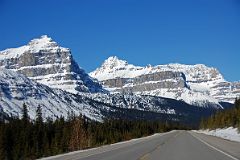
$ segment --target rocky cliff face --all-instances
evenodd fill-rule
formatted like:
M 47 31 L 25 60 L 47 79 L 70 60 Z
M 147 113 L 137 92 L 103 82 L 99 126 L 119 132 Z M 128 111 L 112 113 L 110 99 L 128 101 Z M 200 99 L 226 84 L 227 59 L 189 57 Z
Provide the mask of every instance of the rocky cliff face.
M 217 69 L 205 66 L 201 64 L 193 65 L 172 64 L 152 66 L 150 65 L 143 67 L 135 66 L 117 58 L 118 57 L 109 57 L 102 65 L 101 67 L 90 73 L 91 76 L 99 80 L 104 86 L 108 90 L 114 92 L 132 92 L 143 95 L 150 95 L 159 96 L 181 100 L 191 104 L 197 104 L 202 105 L 207 102 L 217 103 L 221 101 L 234 102 L 235 98 L 240 96 L 240 92 L 239 88 L 240 84 L 239 82 L 232 83 L 226 81 Z
M 8 49 L 0 52 L 0 67 L 17 71 L 25 75 L 31 79 L 37 80 L 39 82 L 54 88 L 60 88 L 73 93 L 82 92 L 99 92 L 103 91 L 100 84 L 95 80 L 88 76 L 83 69 L 81 69 L 72 57 L 70 49 L 61 47 L 55 42 L 50 38 L 46 36 L 43 36 L 38 39 L 34 39 L 26 45 L 18 48 Z
M 154 90 L 157 88 L 166 88 L 171 89 L 182 88 L 187 87 L 185 81 L 185 76 L 181 72 L 177 72 L 168 71 L 164 72 L 159 72 L 145 75 L 141 75 L 134 78 L 122 78 L 118 77 L 114 79 L 110 79 L 102 81 L 102 84 L 108 88 L 115 88 L 114 91 L 119 92 L 128 93 L 137 92 L 141 92 Z

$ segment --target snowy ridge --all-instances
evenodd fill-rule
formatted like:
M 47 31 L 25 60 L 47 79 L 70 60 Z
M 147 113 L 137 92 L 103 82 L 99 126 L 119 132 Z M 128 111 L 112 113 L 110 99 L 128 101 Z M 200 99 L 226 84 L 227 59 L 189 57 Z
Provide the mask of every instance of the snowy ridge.
M 175 110 L 176 109 L 174 109 L 170 107 L 164 107 L 164 105 L 156 105 L 153 100 L 161 102 L 163 104 L 168 102 L 166 101 L 165 103 L 165 99 L 161 98 L 156 98 L 149 96 L 133 95 L 127 94 L 121 95 L 123 94 L 101 94 L 97 93 L 93 94 L 85 94 L 85 92 L 83 96 L 86 96 L 99 102 L 103 102 L 110 105 L 115 106 L 119 108 L 135 109 L 143 111 L 151 111 L 153 112 L 167 114 L 172 115 L 177 114 Z
M 101 67 L 90 73 L 90 76 L 96 78 L 100 81 L 111 79 L 119 77 L 124 78 L 133 78 L 141 75 L 148 74 L 165 71 L 174 71 L 183 72 L 186 76 L 187 81 L 198 81 L 199 79 L 203 81 L 211 80 L 211 79 L 224 81 L 224 79 L 217 69 L 208 67 L 202 64 L 191 65 L 187 65 L 175 63 L 165 65 L 161 65 L 153 66 L 149 65 L 145 67 L 135 66 L 131 64 L 127 64 L 129 63 L 127 61 L 118 59 L 118 57 L 114 56 L 112 56 L 105 60 Z
M 189 104 L 195 105 L 201 107 L 206 107 L 210 104 L 208 103 L 216 104 L 217 108 L 222 105 L 220 105 L 218 100 L 214 98 L 209 95 L 205 94 L 201 92 L 195 92 L 186 88 L 182 89 L 175 89 L 177 90 L 171 89 L 158 89 L 150 91 L 141 92 L 137 92 L 136 94 L 145 95 L 152 95 L 161 97 L 170 98 L 178 100 L 181 100 Z
M 145 95 L 150 95 L 166 97 L 184 101 L 190 104 L 198 104 L 200 106 L 207 102 L 213 103 L 217 103 L 221 101 L 233 103 L 236 97 L 240 97 L 240 83 L 236 82 L 236 83 L 227 82 L 216 68 L 211 67 L 201 64 L 191 65 L 187 65 L 174 63 L 165 65 L 161 65 L 153 66 L 149 65 L 145 67 L 135 66 L 131 64 L 124 60 L 120 60 L 115 55 L 114 57 L 110 57 L 98 68 L 94 71 L 89 75 L 101 81 L 104 86 L 104 88 L 112 92 L 118 92 L 125 89 L 132 87 L 131 91 L 139 85 L 145 86 L 141 91 L 134 91 L 135 93 Z M 159 83 L 164 83 L 160 80 L 153 81 L 149 80 L 142 80 L 141 84 L 137 83 L 133 83 L 134 79 L 137 79 L 151 75 L 164 72 L 181 73 L 185 74 L 183 78 L 185 81 L 186 85 L 183 89 L 182 86 L 176 86 L 178 82 L 182 81 L 182 78 L 172 77 L 172 82 L 176 83 L 168 83 L 167 77 L 164 80 L 166 85 L 160 85 L 153 85 Z M 130 79 L 123 86 L 117 87 L 113 85 L 112 86 L 114 78 L 117 82 L 121 79 Z M 152 84 L 152 87 L 146 86 L 146 85 L 147 83 Z

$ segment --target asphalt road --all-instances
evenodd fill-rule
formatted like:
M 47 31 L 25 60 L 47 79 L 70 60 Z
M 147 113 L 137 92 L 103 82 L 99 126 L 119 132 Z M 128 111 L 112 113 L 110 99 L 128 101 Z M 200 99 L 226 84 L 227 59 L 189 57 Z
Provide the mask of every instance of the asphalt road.
M 53 157 L 45 158 L 45 160 L 236 160 L 240 159 L 240 143 L 228 141 L 223 139 L 210 136 L 189 131 L 173 131 L 168 133 L 158 134 L 148 137 L 121 143 L 110 145 L 84 151 L 79 151 L 63 155 Z

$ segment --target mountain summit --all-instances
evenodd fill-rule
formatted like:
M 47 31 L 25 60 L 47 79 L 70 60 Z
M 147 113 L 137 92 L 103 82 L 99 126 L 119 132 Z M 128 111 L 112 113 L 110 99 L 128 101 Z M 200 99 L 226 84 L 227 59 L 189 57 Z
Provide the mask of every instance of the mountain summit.
M 0 66 L 7 69 L 11 69 L 25 75 L 31 79 L 35 80 L 40 83 L 47 85 L 54 88 L 59 88 L 73 93 L 84 92 L 103 92 L 101 85 L 95 80 L 88 76 L 88 75 L 84 70 L 80 68 L 73 58 L 70 49 L 66 48 L 60 46 L 49 37 L 45 35 L 39 38 L 31 40 L 28 44 L 18 48 L 13 48 L 0 51 Z
M 110 57 L 106 60 L 104 62 L 102 65 L 103 68 L 107 69 L 107 68 L 111 69 L 115 67 L 120 67 L 127 66 L 128 65 L 127 61 L 121 60 L 117 57 L 116 56 L 112 56 Z

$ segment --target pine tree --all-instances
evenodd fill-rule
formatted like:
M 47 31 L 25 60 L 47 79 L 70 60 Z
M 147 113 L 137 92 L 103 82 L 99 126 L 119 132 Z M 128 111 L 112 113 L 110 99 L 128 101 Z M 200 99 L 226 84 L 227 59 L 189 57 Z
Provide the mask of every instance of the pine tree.
M 22 116 L 21 121 L 17 120 L 18 119 L 12 120 L 11 119 L 11 124 L 15 126 L 15 130 L 18 130 L 16 134 L 14 131 L 14 136 L 17 138 L 13 141 L 15 142 L 14 147 L 14 155 L 13 155 L 15 159 L 23 159 L 29 156 L 29 151 L 32 146 L 29 146 L 30 140 L 30 136 L 31 136 L 30 132 L 31 130 L 31 126 L 30 119 L 28 113 L 27 105 L 24 102 L 22 109 Z
M 42 109 L 40 105 L 37 107 L 36 114 L 36 124 L 39 125 L 43 125 L 42 111 Z
M 26 105 L 24 102 L 22 110 L 22 121 L 25 127 L 27 125 L 29 121 L 28 110 Z
M 36 128 L 35 132 L 36 138 L 36 151 L 37 157 L 39 157 L 43 154 L 43 150 L 44 144 L 43 145 L 44 134 L 43 121 L 42 114 L 42 110 L 40 104 L 37 108 L 36 113 L 36 125 L 35 123 Z

